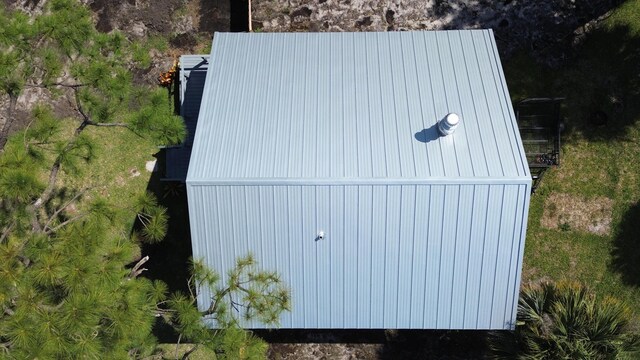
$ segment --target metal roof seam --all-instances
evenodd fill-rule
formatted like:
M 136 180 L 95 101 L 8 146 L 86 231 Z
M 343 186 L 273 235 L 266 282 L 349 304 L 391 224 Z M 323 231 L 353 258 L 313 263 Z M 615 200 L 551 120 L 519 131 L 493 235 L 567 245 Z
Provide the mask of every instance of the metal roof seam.
M 493 272 L 494 273 L 491 300 L 490 313 L 489 318 L 492 323 L 493 316 L 493 312 L 495 297 L 495 293 L 496 283 L 498 278 L 497 273 L 499 261 L 498 257 L 500 248 L 500 240 L 502 237 L 501 230 L 502 232 L 503 213 L 504 209 L 505 197 L 505 187 L 503 184 L 501 194 L 501 198 L 500 215 L 498 218 L 498 229 L 496 245 L 495 254 L 496 261 L 495 262 Z
M 490 41 L 495 54 L 494 56 L 496 63 L 495 65 L 498 73 L 498 79 L 502 85 L 503 97 L 506 103 L 507 111 L 513 133 L 516 134 L 514 147 L 517 149 L 519 155 L 522 173 L 524 176 L 530 176 L 528 164 L 523 149 L 522 142 L 519 135 L 519 131 L 514 114 L 512 103 L 511 104 L 509 93 L 501 63 L 498 51 L 497 50 L 497 45 L 493 36 L 491 36 Z M 493 34 L 492 30 L 490 34 Z
M 453 148 L 454 152 L 454 157 L 458 176 L 462 175 L 460 168 L 459 160 L 459 156 L 456 144 L 456 137 L 452 137 Z M 446 32 L 447 43 L 448 43 L 449 54 L 453 62 L 453 57 L 452 48 L 451 44 L 450 37 L 451 32 Z M 454 78 L 454 83 L 456 78 L 455 73 L 455 66 L 452 66 L 452 71 Z M 461 109 L 461 104 L 458 103 L 456 107 L 449 107 L 449 109 L 456 108 Z M 456 92 L 459 100 L 459 96 L 458 88 L 456 85 Z M 454 111 L 448 110 L 448 114 Z M 460 112 L 460 110 L 456 110 L 456 112 Z M 462 131 L 459 133 L 463 133 Z
M 463 50 L 462 54 L 464 61 L 463 61 L 468 85 L 469 93 L 469 98 L 471 102 L 475 120 L 472 125 L 476 131 L 478 137 L 480 141 L 480 145 L 482 157 L 485 166 L 485 170 L 488 175 L 489 172 L 489 162 L 488 164 L 486 149 L 484 145 L 484 141 L 480 130 L 480 126 L 477 121 L 479 117 L 476 105 L 476 101 L 473 90 L 471 84 L 471 78 L 469 66 L 467 57 Z M 461 47 L 462 45 L 463 47 L 462 32 L 460 32 Z M 474 172 L 474 176 L 480 176 L 480 175 Z
M 456 254 L 458 238 L 458 227 L 455 227 L 453 239 L 454 239 L 454 243 L 453 262 L 452 266 L 453 270 L 453 281 L 455 281 L 456 258 Z M 454 307 L 449 307 L 449 320 L 448 327 L 451 328 L 452 318 L 452 312 L 453 314 L 452 308 Z M 462 189 L 460 187 L 458 190 L 457 209 L 461 208 L 460 204 L 461 198 L 460 193 Z M 456 211 L 456 219 L 455 223 L 459 225 L 460 211 Z M 454 297 L 454 286 L 452 286 L 450 293 L 450 298 L 453 299 Z
M 503 103 L 506 99 L 505 98 L 506 95 L 503 88 L 501 93 L 498 85 L 503 85 L 501 82 L 500 75 L 496 71 L 497 63 L 499 60 L 497 53 L 488 51 L 490 59 L 492 59 L 490 68 L 494 79 L 493 86 L 494 86 L 499 100 L 498 102 L 503 118 L 507 121 L 511 120 L 507 110 L 505 113 L 505 108 Z M 518 150 L 514 151 L 513 136 L 507 136 L 508 141 L 510 149 L 512 150 L 511 154 L 513 159 L 513 163 L 516 164 L 516 170 L 519 174 L 521 169 L 518 165 L 518 155 L 517 151 Z M 492 47 L 491 38 L 493 38 L 492 33 L 487 32 L 484 37 L 485 42 L 486 46 Z M 502 123 L 505 125 L 505 129 L 508 134 L 509 131 L 509 127 L 506 123 Z M 510 129 L 513 131 L 513 128 Z
M 498 140 L 502 140 L 501 131 L 503 128 L 510 146 L 511 144 L 511 138 L 508 133 L 508 129 L 505 123 L 506 119 L 502 110 L 502 106 L 500 92 L 496 83 L 495 73 L 493 71 L 493 65 L 495 61 L 494 53 L 487 49 L 487 38 L 492 35 L 487 31 L 482 32 L 482 42 L 486 45 L 482 47 L 482 51 L 486 52 L 487 62 L 482 62 L 483 67 L 490 69 L 481 72 L 483 82 L 484 84 L 486 77 L 494 81 L 487 81 L 488 85 L 482 87 L 486 93 L 491 90 L 491 95 L 485 95 L 485 99 L 487 99 L 487 107 L 489 111 L 494 136 L 498 150 L 502 172 L 504 175 L 506 172 L 506 167 L 510 165 L 515 167 L 517 173 L 518 171 L 513 151 L 511 151 L 511 158 L 512 162 L 507 161 L 509 155 L 502 156 L 503 151 L 500 151 L 500 143 Z M 495 92 L 495 98 L 499 99 L 498 104 L 500 107 L 500 112 L 497 111 L 496 104 L 493 102 L 489 103 L 489 98 L 494 98 L 494 90 Z M 497 123 L 493 120 L 494 116 L 498 116 L 499 113 L 503 120 Z
M 465 270 L 466 277 L 465 275 L 464 298 L 464 303 L 467 304 L 468 286 L 468 282 L 470 262 L 471 256 L 467 256 L 467 262 Z M 471 199 L 471 205 L 470 209 L 475 209 L 476 190 L 477 190 L 475 185 L 473 185 Z M 469 232 L 468 236 L 471 240 L 471 238 L 473 231 L 473 210 L 470 215 L 469 224 Z M 466 318 L 466 306 L 462 308 L 463 316 L 462 314 L 463 323 Z M 471 255 L 471 246 L 472 242 L 470 240 L 468 243 L 468 248 L 467 253 Z
M 480 256 L 480 282 L 479 280 L 480 285 L 478 291 L 481 292 L 482 286 L 483 273 L 484 263 L 484 255 L 486 246 L 486 242 L 488 227 L 488 222 L 489 218 L 487 215 L 484 220 L 484 228 L 483 232 L 484 234 L 483 239 L 482 252 Z M 489 201 L 490 197 L 491 189 L 488 189 L 487 194 L 487 198 L 486 203 L 487 205 L 485 211 L 488 215 L 490 203 L 492 202 Z M 480 310 L 480 301 L 478 301 L 476 312 L 476 328 L 478 327 Z M 480 293 L 478 297 L 480 300 Z
M 427 128 L 424 117 L 423 97 L 422 93 L 421 86 L 420 87 L 421 82 L 417 81 L 418 98 L 418 102 L 420 109 L 420 119 L 422 123 L 422 131 Z M 416 76 L 418 76 L 418 69 L 419 69 L 417 57 L 418 53 L 415 46 L 415 33 L 412 33 L 411 36 L 412 40 L 412 44 L 414 52 L 414 59 L 416 70 Z M 431 174 L 431 170 L 430 165 L 429 154 L 426 146 L 424 146 L 425 154 L 426 158 L 427 174 L 429 177 Z
M 403 154 L 399 130 L 400 126 L 398 120 L 398 107 L 397 100 L 398 96 L 396 86 L 395 75 L 393 71 L 398 67 L 402 65 L 402 59 L 398 60 L 398 64 L 394 64 L 394 52 L 389 50 L 389 62 L 391 65 L 391 77 L 390 75 L 391 83 L 391 106 L 393 109 L 393 117 L 395 125 L 393 128 L 394 129 L 397 146 L 398 162 L 399 174 L 401 178 L 404 175 L 405 169 L 403 169 Z M 392 49 L 391 36 L 388 37 L 389 48 Z
M 486 109 L 487 120 L 491 126 L 491 131 L 493 135 L 493 140 L 492 144 L 497 154 L 497 159 L 499 163 L 499 170 L 503 176 L 505 172 L 504 163 L 499 147 L 497 136 L 493 119 L 490 108 L 489 99 L 485 86 L 483 86 L 482 91 Z M 478 51 L 477 44 L 474 37 L 472 35 L 472 40 L 473 44 L 474 52 L 476 56 L 478 69 L 478 73 L 482 83 L 485 84 L 483 73 L 480 65 L 481 63 Z
M 401 36 L 400 41 L 401 52 L 403 55 L 402 67 L 402 71 L 404 87 L 404 94 L 405 101 L 403 102 L 403 106 L 406 110 L 406 118 L 403 120 L 410 131 L 408 132 L 411 133 L 410 105 L 409 102 L 410 96 L 408 87 L 407 66 L 405 66 L 405 62 L 409 61 L 410 56 L 405 56 L 406 47 L 403 40 L 404 36 Z M 413 176 L 417 176 L 418 172 L 417 167 L 417 161 L 415 153 L 415 150 L 413 146 L 409 146 L 412 162 Z M 415 59 L 415 56 L 412 57 Z

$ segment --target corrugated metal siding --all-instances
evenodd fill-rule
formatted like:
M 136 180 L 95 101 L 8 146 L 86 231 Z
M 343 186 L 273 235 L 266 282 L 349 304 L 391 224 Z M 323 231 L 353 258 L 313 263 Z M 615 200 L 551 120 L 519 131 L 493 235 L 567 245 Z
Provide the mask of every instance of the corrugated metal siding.
M 184 120 L 187 131 L 187 136 L 183 145 L 176 147 L 170 147 L 165 150 L 165 168 L 165 180 L 174 180 L 183 181 L 186 179 L 199 112 L 207 72 L 209 55 L 185 55 L 180 57 L 180 71 L 179 75 L 180 87 L 180 114 Z
M 282 326 L 286 328 L 417 328 L 450 329 L 507 329 L 513 327 L 524 241 L 529 185 L 425 185 L 361 186 L 188 186 L 188 193 L 192 227 L 194 257 L 204 256 L 206 262 L 221 274 L 225 274 L 237 257 L 252 251 L 263 268 L 277 271 L 291 289 L 293 309 L 281 317 Z M 198 299 L 200 308 L 206 308 L 211 294 L 208 289 L 200 289 Z M 314 241 L 319 230 L 327 232 L 324 240 Z M 262 324 L 255 322 L 245 326 L 260 328 Z
M 202 107 L 189 176 L 190 181 L 216 183 L 257 179 L 285 180 L 302 184 L 311 179 L 328 184 L 334 179 L 357 184 L 367 179 L 431 180 L 436 178 L 455 179 L 526 179 L 529 174 L 491 30 L 460 31 L 427 32 L 264 34 L 217 33 L 213 44 L 211 64 L 204 90 L 207 94 Z M 435 123 L 449 112 L 461 114 L 462 124 L 452 136 L 438 138 Z

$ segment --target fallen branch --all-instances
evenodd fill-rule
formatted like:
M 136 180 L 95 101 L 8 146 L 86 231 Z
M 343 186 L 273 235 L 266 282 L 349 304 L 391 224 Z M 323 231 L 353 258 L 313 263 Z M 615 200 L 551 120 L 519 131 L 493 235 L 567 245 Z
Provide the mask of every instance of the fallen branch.
M 129 126 L 128 124 L 124 123 L 98 123 L 90 121 L 89 120 L 88 125 L 94 126 L 113 127 L 123 127 L 128 128 Z

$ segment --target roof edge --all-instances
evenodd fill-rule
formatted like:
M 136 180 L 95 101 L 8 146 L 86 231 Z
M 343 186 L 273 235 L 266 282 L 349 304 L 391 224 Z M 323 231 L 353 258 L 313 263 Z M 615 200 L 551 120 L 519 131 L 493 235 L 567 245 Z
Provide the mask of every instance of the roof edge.
M 251 178 L 201 179 L 186 179 L 186 185 L 203 186 L 211 185 L 214 186 L 255 186 L 259 185 L 268 186 L 285 186 L 292 185 L 301 186 L 308 185 L 312 186 L 370 185 L 531 185 L 531 178 L 527 176 L 520 177 L 501 178 L 489 177 L 450 178 L 442 177 L 437 177 L 416 179 L 406 178 L 302 178 Z

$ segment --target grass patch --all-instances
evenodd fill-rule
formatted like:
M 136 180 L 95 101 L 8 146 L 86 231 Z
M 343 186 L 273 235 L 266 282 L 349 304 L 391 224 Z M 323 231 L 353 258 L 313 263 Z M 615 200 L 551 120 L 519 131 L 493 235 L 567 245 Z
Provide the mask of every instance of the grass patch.
M 182 359 L 185 353 L 195 346 L 192 344 L 159 344 L 157 347 L 157 352 L 154 358 L 165 360 L 174 359 Z M 188 359 L 193 360 L 211 360 L 217 358 L 214 352 L 205 348 L 201 346 L 199 348 L 188 356 Z
M 113 127 L 89 127 L 83 131 L 92 141 L 95 145 L 95 157 L 90 163 L 80 163 L 76 172 L 72 173 L 64 172 L 59 179 L 61 186 L 73 189 L 89 189 L 83 197 L 80 207 L 85 205 L 94 198 L 101 197 L 114 209 L 115 221 L 119 226 L 113 227 L 114 231 L 129 231 L 133 226 L 135 218 L 132 212 L 133 202 L 139 195 L 145 192 L 152 173 L 145 169 L 146 162 L 155 160 L 154 155 L 158 150 L 151 140 L 142 138 L 125 128 Z M 66 119 L 64 123 L 65 132 L 74 130 L 78 125 L 78 121 Z
M 564 112 L 568 129 L 564 132 L 560 167 L 549 171 L 531 202 L 524 262 L 524 281 L 535 281 L 546 278 L 579 280 L 590 286 L 600 296 L 613 295 L 626 301 L 634 308 L 640 307 L 640 236 L 634 228 L 640 219 L 640 134 L 640 1 L 634 0 L 623 4 L 591 34 L 585 40 L 576 51 L 575 57 L 559 69 L 547 69 L 535 63 L 527 55 L 522 54 L 505 63 L 505 72 L 513 100 L 517 101 L 527 97 L 554 96 L 566 96 Z M 561 193 L 584 199 L 608 198 L 612 201 L 611 234 L 603 236 L 588 233 L 563 224 L 556 229 L 547 229 L 540 225 L 549 196 Z M 607 124 L 598 126 L 592 121 L 595 111 L 607 116 Z M 559 211 L 554 208 L 546 208 L 547 212 Z

